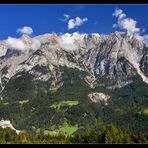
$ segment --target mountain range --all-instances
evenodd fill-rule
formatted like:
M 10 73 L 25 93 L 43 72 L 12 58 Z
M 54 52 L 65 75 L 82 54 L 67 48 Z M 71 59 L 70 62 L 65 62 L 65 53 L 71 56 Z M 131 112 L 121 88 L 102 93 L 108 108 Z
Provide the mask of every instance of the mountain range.
M 35 131 L 39 130 L 43 132 L 46 130 L 53 131 L 65 125 L 78 127 L 76 132 L 81 132 L 85 129 L 98 123 L 105 124 L 113 123 L 117 126 L 124 129 L 128 129 L 134 132 L 141 132 L 147 135 L 148 131 L 147 125 L 148 117 L 148 99 L 148 46 L 137 37 L 136 35 L 123 32 L 115 32 L 108 35 L 100 35 L 96 33 L 88 34 L 82 34 L 78 33 L 57 35 L 56 33 L 42 35 L 31 37 L 24 35 L 17 39 L 13 38 L 8 38 L 8 40 L 0 41 L 0 50 L 3 51 L 0 58 L 0 118 L 2 121 L 6 120 L 10 120 L 12 124 L 15 128 L 20 130 Z

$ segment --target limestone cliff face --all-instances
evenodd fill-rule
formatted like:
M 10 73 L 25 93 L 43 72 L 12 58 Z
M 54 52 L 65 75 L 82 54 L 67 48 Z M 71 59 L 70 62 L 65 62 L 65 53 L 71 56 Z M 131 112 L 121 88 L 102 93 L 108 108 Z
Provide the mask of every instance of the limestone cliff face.
M 9 80 L 17 75 L 17 78 L 23 72 L 29 73 L 34 77 L 34 81 L 38 80 L 41 81 L 47 81 L 51 79 L 52 87 L 59 88 L 65 83 L 61 81 L 63 71 L 59 68 L 65 66 L 68 68 L 75 68 L 80 71 L 84 71 L 88 74 L 83 79 L 90 87 L 105 86 L 109 89 L 120 88 L 134 81 L 134 76 L 139 76 L 144 82 L 148 84 L 148 49 L 146 45 L 135 36 L 122 32 L 116 32 L 109 35 L 89 34 L 79 34 L 77 33 L 60 35 L 52 34 L 46 34 L 38 36 L 31 38 L 27 36 L 23 36 L 19 39 L 21 39 L 25 45 L 25 50 L 22 51 L 17 49 L 13 49 L 9 48 L 3 56 L 1 56 L 0 65 L 0 73 L 1 93 L 5 87 L 5 85 L 9 83 Z M 5 42 L 1 42 L 1 48 L 5 48 Z

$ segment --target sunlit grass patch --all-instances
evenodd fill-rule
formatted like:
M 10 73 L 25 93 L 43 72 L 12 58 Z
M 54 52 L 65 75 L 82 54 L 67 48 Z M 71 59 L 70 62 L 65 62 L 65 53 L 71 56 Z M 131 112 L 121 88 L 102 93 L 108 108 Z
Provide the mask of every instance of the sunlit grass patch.
M 148 115 L 148 108 L 144 109 L 143 113 L 147 115 Z
M 23 100 L 19 101 L 19 104 L 22 104 L 20 105 L 25 104 L 29 102 L 28 98 L 27 100 Z
M 58 129 L 66 134 L 71 135 L 78 130 L 78 127 L 74 126 L 66 126 L 64 127 L 60 127 L 62 128 Z
M 65 106 L 71 106 L 78 105 L 80 103 L 77 101 L 61 101 L 59 102 L 54 104 L 49 107 L 55 109 L 60 109 L 60 107 Z
M 54 131 L 44 130 L 43 135 L 45 136 L 49 136 L 47 135 L 51 136 L 54 136 L 58 134 L 58 133 Z

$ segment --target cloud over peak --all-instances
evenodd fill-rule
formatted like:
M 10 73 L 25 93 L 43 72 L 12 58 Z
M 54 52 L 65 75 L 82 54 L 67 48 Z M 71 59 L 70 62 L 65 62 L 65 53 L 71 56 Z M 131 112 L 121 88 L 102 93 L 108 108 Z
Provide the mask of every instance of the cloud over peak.
M 140 28 L 137 27 L 137 21 L 131 18 L 127 17 L 125 13 L 122 12 L 124 11 L 118 8 L 116 8 L 114 13 L 112 15 L 116 17 L 118 19 L 116 24 L 113 24 L 113 28 L 117 28 L 118 27 L 119 29 L 123 29 L 127 31 L 127 32 L 131 34 L 135 34 L 136 38 L 141 41 L 144 42 L 148 47 L 148 36 L 147 34 L 142 36 L 140 34 L 145 32 L 145 28 L 140 29 Z
M 33 33 L 33 29 L 31 27 L 25 26 L 21 28 L 19 28 L 17 29 L 17 33 L 31 35 Z
M 124 11 L 118 8 L 116 8 L 114 13 L 112 15 L 116 17 L 118 19 L 117 24 L 113 24 L 113 27 L 119 27 L 120 29 L 124 29 L 125 30 L 129 33 L 140 33 L 140 28 L 137 28 L 137 21 L 133 20 L 135 19 L 129 18 L 128 18 L 124 12 L 122 12 Z
M 9 37 L 8 38 L 5 42 L 7 47 L 8 48 L 20 50 L 24 50 L 26 46 L 25 46 L 24 42 L 20 39 Z
M 89 20 L 87 19 L 89 18 L 83 18 L 77 17 L 73 19 L 70 19 L 68 22 L 68 27 L 67 25 L 68 29 L 69 30 L 82 25 Z

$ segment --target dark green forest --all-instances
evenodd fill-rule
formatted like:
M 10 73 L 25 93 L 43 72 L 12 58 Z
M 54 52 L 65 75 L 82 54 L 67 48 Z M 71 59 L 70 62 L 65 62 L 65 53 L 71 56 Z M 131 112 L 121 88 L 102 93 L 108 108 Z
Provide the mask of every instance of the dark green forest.
M 59 134 L 55 136 L 39 134 L 30 134 L 26 132 L 23 132 L 18 135 L 17 135 L 15 131 L 11 130 L 10 128 L 6 128 L 4 129 L 0 128 L 0 144 L 62 144 L 81 143 L 102 143 L 106 144 L 117 143 L 125 144 L 140 143 L 148 143 L 148 142 L 144 136 L 143 134 L 139 133 L 136 135 L 133 134 L 129 131 L 122 131 L 122 130 L 115 127 L 114 125 L 110 124 L 111 125 L 104 126 L 100 128 L 100 125 L 96 126 L 96 127 L 85 130 L 81 134 L 77 133 L 72 136 L 73 135 L 67 135 L 60 133 Z
M 18 135 L 13 131 L 7 128 L 0 130 L 0 143 L 148 143 L 148 125 L 147 127 L 148 120 L 148 87 L 138 76 L 133 78 L 134 82 L 122 88 L 113 90 L 106 89 L 106 86 L 102 87 L 91 88 L 85 83 L 83 79 L 86 73 L 80 71 L 76 69 L 70 69 L 62 68 L 63 73 L 62 78 L 64 85 L 58 89 L 58 91 L 51 90 L 51 80 L 46 82 L 34 81 L 32 75 L 25 73 L 21 73 L 21 77 L 14 76 L 5 87 L 2 96 L 6 99 L 1 100 L 0 107 L 0 118 L 5 120 L 9 119 L 15 128 L 22 131 L 26 131 Z M 94 103 L 88 98 L 88 94 L 92 92 L 101 92 L 110 96 L 110 98 L 107 102 L 107 106 L 104 102 L 98 103 Z M 35 67 L 39 70 L 44 71 L 39 67 Z

